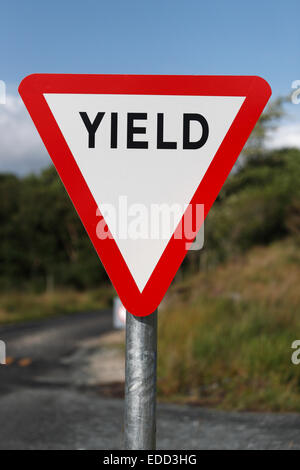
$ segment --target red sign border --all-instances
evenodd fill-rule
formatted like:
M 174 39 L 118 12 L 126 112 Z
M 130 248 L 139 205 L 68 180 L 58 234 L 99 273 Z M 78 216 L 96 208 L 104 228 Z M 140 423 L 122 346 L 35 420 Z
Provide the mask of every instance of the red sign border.
M 109 276 L 125 308 L 131 313 L 137 316 L 145 316 L 152 313 L 160 303 L 188 250 L 189 239 L 172 237 L 142 292 L 140 292 L 114 240 L 110 238 L 100 240 L 96 234 L 96 227 L 99 220 L 96 216 L 97 205 L 56 122 L 43 94 L 48 93 L 115 94 L 152 95 L 229 96 L 245 96 L 245 100 L 192 199 L 191 204 L 204 204 L 204 218 L 207 215 L 220 190 L 261 114 L 271 94 L 271 88 L 265 80 L 256 76 L 213 76 L 127 75 L 34 74 L 24 78 L 19 87 L 19 92 L 70 197 Z

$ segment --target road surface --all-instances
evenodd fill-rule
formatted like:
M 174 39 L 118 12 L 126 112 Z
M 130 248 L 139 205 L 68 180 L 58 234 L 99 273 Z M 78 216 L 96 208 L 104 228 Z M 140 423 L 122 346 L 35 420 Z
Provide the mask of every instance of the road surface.
M 85 347 L 83 352 L 83 342 L 97 338 L 111 329 L 111 312 L 104 311 L 96 313 L 76 314 L 60 318 L 55 318 L 37 323 L 1 328 L 0 338 L 6 342 L 9 365 L 0 367 L 0 449 L 104 449 L 109 450 L 122 448 L 123 400 L 103 397 L 96 386 L 85 382 L 84 366 L 88 354 L 92 354 L 95 346 Z M 222 412 L 187 406 L 159 404 L 158 409 L 157 440 L 159 449 L 300 449 L 300 414 L 271 414 Z

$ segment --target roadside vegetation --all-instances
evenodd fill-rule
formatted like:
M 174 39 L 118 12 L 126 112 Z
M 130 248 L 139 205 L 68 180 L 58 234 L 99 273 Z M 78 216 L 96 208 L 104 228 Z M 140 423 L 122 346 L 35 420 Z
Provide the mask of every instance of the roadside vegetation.
M 228 180 L 207 219 L 205 230 L 205 248 L 198 254 L 194 252 L 189 253 L 184 265 L 185 275 L 172 286 L 164 312 L 160 317 L 159 342 L 160 346 L 159 365 L 159 392 L 163 399 L 181 400 L 225 409 L 287 411 L 300 411 L 300 367 L 291 363 L 293 341 L 300 338 L 300 153 L 296 148 L 254 152 Z
M 31 320 L 42 320 L 57 315 L 70 314 L 78 312 L 90 311 L 108 308 L 112 306 L 113 288 L 105 285 L 105 287 L 91 290 L 86 290 L 80 291 L 72 289 L 58 289 L 52 292 L 33 293 L 31 292 L 16 292 L 2 293 L 0 297 L 0 324 L 11 324 Z
M 291 363 L 292 347 L 293 340 L 300 339 L 300 291 L 299 287 L 300 273 L 300 259 L 299 244 L 294 240 L 288 239 L 276 242 L 267 247 L 255 247 L 245 255 L 193 276 L 178 284 L 172 289 L 165 309 L 160 313 L 159 332 L 159 376 L 158 386 L 160 398 L 164 400 L 181 401 L 226 409 L 272 411 L 300 411 L 300 367 Z

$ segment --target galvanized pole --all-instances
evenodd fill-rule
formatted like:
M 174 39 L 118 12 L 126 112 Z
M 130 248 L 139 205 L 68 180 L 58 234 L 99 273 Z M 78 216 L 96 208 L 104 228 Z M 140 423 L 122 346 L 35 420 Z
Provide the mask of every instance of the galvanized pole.
M 143 317 L 136 317 L 128 312 L 126 312 L 126 352 L 125 375 L 125 449 L 132 450 L 155 450 L 156 446 L 156 378 L 157 356 L 157 310 L 150 315 Z

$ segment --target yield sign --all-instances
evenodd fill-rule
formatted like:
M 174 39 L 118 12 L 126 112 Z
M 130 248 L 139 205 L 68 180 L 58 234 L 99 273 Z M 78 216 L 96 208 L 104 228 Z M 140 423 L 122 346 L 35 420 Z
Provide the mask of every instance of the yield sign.
M 206 216 L 265 106 L 271 94 L 271 89 L 263 79 L 253 76 L 159 76 L 34 74 L 24 79 L 18 90 L 31 116 L 98 254 L 122 302 L 128 311 L 137 316 L 148 315 L 154 311 L 162 299 L 203 221 L 203 217 L 190 216 L 197 213 L 198 206 L 203 207 Z M 183 229 L 192 218 L 193 230 Z

